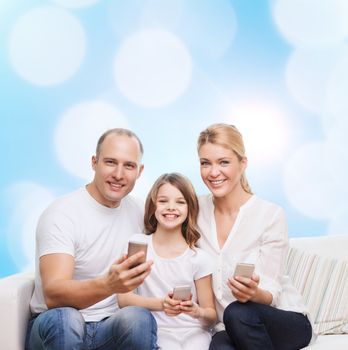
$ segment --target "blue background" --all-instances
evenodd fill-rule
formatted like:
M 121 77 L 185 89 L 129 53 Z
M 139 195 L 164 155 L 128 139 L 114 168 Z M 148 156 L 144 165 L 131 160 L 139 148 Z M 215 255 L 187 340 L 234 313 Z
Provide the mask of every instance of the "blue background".
M 3 0 L 0 4 L 0 97 L 2 168 L 0 179 L 0 277 L 20 271 L 33 269 L 36 220 L 42 211 L 54 198 L 89 182 L 93 175 L 89 164 L 98 137 L 106 128 L 124 126 L 135 131 L 143 141 L 145 170 L 134 191 L 135 195 L 144 198 L 151 184 L 162 172 L 179 171 L 190 177 L 199 195 L 206 192 L 199 176 L 199 166 L 196 151 L 196 140 L 200 131 L 214 122 L 228 122 L 236 125 L 244 136 L 249 162 L 247 175 L 252 188 L 256 194 L 281 205 L 286 210 L 290 236 L 307 236 L 333 234 L 347 234 L 347 192 L 348 160 L 346 135 L 348 130 L 346 92 L 348 88 L 348 59 L 346 43 L 348 32 L 348 6 L 341 1 L 308 0 L 305 7 L 301 1 L 283 0 L 266 1 L 224 0 L 142 0 L 95 0 L 17 1 Z

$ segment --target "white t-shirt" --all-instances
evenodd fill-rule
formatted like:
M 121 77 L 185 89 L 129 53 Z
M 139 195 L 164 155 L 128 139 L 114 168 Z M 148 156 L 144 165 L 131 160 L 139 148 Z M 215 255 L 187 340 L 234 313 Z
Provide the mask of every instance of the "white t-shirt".
M 280 309 L 308 314 L 308 312 L 300 294 L 291 284 L 289 278 L 285 274 L 285 261 L 289 247 L 288 243 L 287 226 L 284 212 L 281 207 L 261 199 L 254 195 L 241 207 L 231 231 L 223 247 L 220 249 L 217 238 L 216 225 L 214 213 L 214 206 L 211 194 L 199 198 L 200 212 L 199 210 L 198 224 L 202 237 L 197 244 L 215 258 L 215 269 L 213 273 L 213 285 L 219 322 L 222 321 L 224 309 L 235 299 L 226 283 L 228 278 L 231 277 L 238 262 L 255 263 L 255 273 L 261 277 L 259 287 L 270 292 L 273 297 L 272 306 Z
M 93 198 L 84 187 L 55 201 L 44 211 L 39 220 L 36 235 L 36 265 L 35 288 L 30 305 L 32 313 L 40 313 L 47 310 L 43 295 L 41 280 L 39 272 L 39 258 L 47 254 L 58 253 L 68 254 L 74 257 L 75 263 L 74 280 L 81 280 L 95 278 L 107 272 L 112 264 L 122 255 L 124 245 L 132 234 L 142 231 L 143 227 L 142 221 L 143 217 L 142 204 L 129 196 L 125 197 L 117 208 L 109 208 L 102 205 Z M 117 309 L 116 295 L 113 295 L 87 308 L 80 311 L 86 321 L 98 321 L 113 314 Z
M 147 260 L 154 260 L 150 275 L 145 280 L 143 284 L 138 287 L 138 294 L 148 297 L 157 297 L 162 298 L 176 286 L 187 285 L 191 285 L 192 297 L 193 302 L 197 302 L 197 295 L 194 281 L 211 274 L 213 267 L 212 261 L 208 254 L 198 248 L 190 249 L 186 249 L 184 253 L 174 258 L 164 258 L 157 255 L 154 249 L 152 241 L 152 235 L 144 235 L 141 234 L 132 236 L 131 240 L 140 241 L 145 241 L 148 243 Z M 152 312 L 157 322 L 158 328 L 177 328 L 202 327 L 198 319 L 195 319 L 188 315 L 182 314 L 174 317 L 168 316 L 162 311 Z

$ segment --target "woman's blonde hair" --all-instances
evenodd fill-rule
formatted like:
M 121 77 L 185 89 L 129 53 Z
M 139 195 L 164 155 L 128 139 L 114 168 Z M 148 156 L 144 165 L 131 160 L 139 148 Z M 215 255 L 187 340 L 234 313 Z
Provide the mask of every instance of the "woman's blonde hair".
M 218 123 L 210 126 L 201 132 L 198 139 L 197 147 L 198 152 L 202 146 L 208 143 L 219 145 L 234 152 L 240 161 L 245 157 L 245 149 L 243 139 L 241 134 L 235 126 L 227 124 L 222 123 Z M 248 193 L 253 194 L 247 180 L 244 171 L 241 177 L 241 185 L 244 190 Z
M 182 234 L 185 240 L 190 247 L 193 248 L 200 237 L 197 227 L 197 219 L 199 208 L 198 200 L 194 189 L 190 181 L 184 176 L 178 173 L 167 173 L 160 176 L 153 185 L 147 197 L 145 205 L 144 224 L 147 235 L 156 232 L 158 222 L 155 216 L 157 196 L 161 186 L 168 183 L 177 188 L 182 194 L 187 204 L 188 212 L 187 217 L 183 223 L 181 229 Z

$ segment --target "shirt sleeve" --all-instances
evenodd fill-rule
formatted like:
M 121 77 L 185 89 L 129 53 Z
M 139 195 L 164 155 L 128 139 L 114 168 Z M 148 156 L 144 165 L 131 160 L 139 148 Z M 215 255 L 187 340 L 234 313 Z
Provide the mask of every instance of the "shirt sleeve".
M 56 253 L 63 253 L 75 256 L 74 233 L 76 229 L 73 223 L 67 215 L 59 211 L 53 210 L 55 211 L 48 211 L 43 213 L 39 220 L 37 228 L 36 235 L 38 253 L 38 257 L 49 254 Z
M 198 248 L 194 248 L 195 253 L 192 260 L 194 271 L 194 280 L 197 280 L 208 275 L 212 274 L 214 267 L 213 258 L 212 260 L 211 256 L 204 251 Z
M 259 287 L 270 292 L 273 297 L 271 305 L 277 307 L 282 288 L 281 283 L 281 279 L 284 274 L 285 262 L 289 246 L 286 220 L 284 211 L 280 208 L 278 208 L 268 226 L 261 239 L 260 254 L 259 260 L 257 266 L 258 267 L 257 272 L 260 276 L 260 282 Z

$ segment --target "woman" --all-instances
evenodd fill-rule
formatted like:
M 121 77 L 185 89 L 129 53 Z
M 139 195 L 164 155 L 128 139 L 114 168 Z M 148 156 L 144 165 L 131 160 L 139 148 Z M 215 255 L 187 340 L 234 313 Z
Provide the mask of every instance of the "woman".
M 211 194 L 201 197 L 199 202 L 200 208 L 198 223 L 202 236 L 198 244 L 216 259 L 216 268 L 213 274 L 213 285 L 219 321 L 210 346 L 210 350 L 223 349 L 299 349 L 308 345 L 312 337 L 312 328 L 307 316 L 307 311 L 299 293 L 291 285 L 284 273 L 285 260 L 288 249 L 288 242 L 286 220 L 283 210 L 278 206 L 253 195 L 245 176 L 247 162 L 242 137 L 235 126 L 224 124 L 215 124 L 200 133 L 198 143 L 201 177 Z M 240 276 L 233 277 L 233 272 L 237 263 L 255 263 L 255 272 L 251 278 Z

